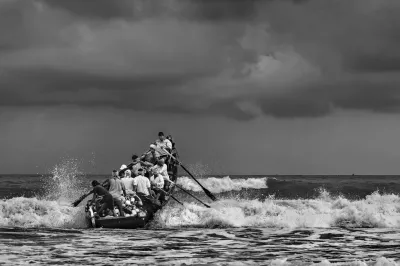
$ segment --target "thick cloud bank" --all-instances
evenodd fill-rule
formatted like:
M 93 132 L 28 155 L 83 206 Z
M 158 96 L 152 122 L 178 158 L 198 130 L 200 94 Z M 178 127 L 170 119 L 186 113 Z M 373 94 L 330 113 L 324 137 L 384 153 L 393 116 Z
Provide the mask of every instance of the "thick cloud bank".
M 207 115 L 219 114 L 241 120 L 247 120 L 262 115 L 286 118 L 295 117 L 314 117 L 326 115 L 337 109 L 356 109 L 381 112 L 397 112 L 400 105 L 399 89 L 400 81 L 400 34 L 400 2 L 396 0 L 360 0 L 348 1 L 326 0 L 292 1 L 271 1 L 243 0 L 239 1 L 129 0 L 68 1 L 60 0 L 5 0 L 0 2 L 0 106 L 75 104 L 86 107 L 101 106 L 156 112 L 168 112 Z

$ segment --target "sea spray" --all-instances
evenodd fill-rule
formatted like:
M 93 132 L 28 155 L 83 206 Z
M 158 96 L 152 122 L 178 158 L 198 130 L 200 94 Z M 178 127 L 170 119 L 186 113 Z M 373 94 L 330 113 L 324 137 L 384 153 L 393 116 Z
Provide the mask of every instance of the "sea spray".
M 85 219 L 84 209 L 80 207 L 75 208 L 71 206 L 72 201 L 76 199 L 88 190 L 88 185 L 85 184 L 83 172 L 79 168 L 79 162 L 75 159 L 63 159 L 60 163 L 54 166 L 50 171 L 51 175 L 46 175 L 41 178 L 43 194 L 31 198 L 21 197 L 16 197 L 0 201 L 0 226 L 37 227 L 66 228 L 83 228 L 87 227 Z
M 400 197 L 392 194 L 382 194 L 376 192 L 361 200 L 350 200 L 340 197 L 331 197 L 325 191 L 319 198 L 313 199 L 289 199 L 291 200 L 268 198 L 262 201 L 256 199 L 252 200 L 240 199 L 224 199 L 211 203 L 211 208 L 206 208 L 194 202 L 185 202 L 184 206 L 174 205 L 168 205 L 158 213 L 152 226 L 161 228 L 180 227 L 202 227 L 206 228 L 223 227 L 253 227 L 292 228 L 325 228 L 341 226 L 348 227 L 400 228 Z
M 74 199 L 78 198 L 88 190 L 88 185 L 85 181 L 84 174 L 80 169 L 80 164 L 78 160 L 71 158 L 67 158 L 69 159 L 64 159 L 58 164 L 53 167 L 50 171 L 51 175 L 42 177 L 42 181 L 43 183 L 42 187 L 44 191 L 44 198 L 50 200 L 64 201 L 69 202 Z
M 259 189 L 268 188 L 267 183 L 267 177 L 259 178 L 244 178 L 232 179 L 228 176 L 226 176 L 221 178 L 211 177 L 200 179 L 197 180 L 205 187 L 213 193 L 218 193 L 230 191 L 238 191 L 244 189 Z M 186 189 L 191 191 L 198 192 L 202 191 L 201 187 L 193 180 L 190 177 L 183 176 L 178 179 L 177 183 Z
M 17 227 L 22 227 L 26 228 L 37 227 L 64 228 L 83 228 L 87 227 L 83 208 L 74 208 L 56 201 L 40 200 L 36 198 L 31 198 L 18 197 L 6 200 L 0 200 L 0 226 Z

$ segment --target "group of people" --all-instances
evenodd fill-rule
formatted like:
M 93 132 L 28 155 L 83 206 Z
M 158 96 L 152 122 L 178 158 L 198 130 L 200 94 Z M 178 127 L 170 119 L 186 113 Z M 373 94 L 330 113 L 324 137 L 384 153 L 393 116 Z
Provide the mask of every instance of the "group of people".
M 173 182 L 170 180 L 169 171 L 176 159 L 177 154 L 174 143 L 171 136 L 165 137 L 164 132 L 159 132 L 158 138 L 154 143 L 150 145 L 150 149 L 140 157 L 135 154 L 132 157 L 132 161 L 130 164 L 121 166 L 119 171 L 113 169 L 111 178 L 107 179 L 102 185 L 96 180 L 92 181 L 93 190 L 86 195 L 93 193 L 93 201 L 98 197 L 102 197 L 102 206 L 97 210 L 97 214 L 101 214 L 108 209 L 112 211 L 114 216 L 118 216 L 114 209 L 114 205 L 116 205 L 120 216 L 125 216 L 123 208 L 123 204 L 128 196 L 132 199 L 136 198 L 138 203 L 141 204 L 141 200 L 139 196 L 150 198 L 159 204 L 165 200 L 170 186 Z

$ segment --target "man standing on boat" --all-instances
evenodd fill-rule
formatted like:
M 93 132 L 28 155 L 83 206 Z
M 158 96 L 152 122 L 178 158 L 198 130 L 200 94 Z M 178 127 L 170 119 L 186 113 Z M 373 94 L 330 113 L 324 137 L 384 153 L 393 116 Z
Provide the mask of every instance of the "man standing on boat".
M 146 196 L 148 196 L 150 195 L 150 191 L 151 185 L 149 180 L 147 177 L 143 176 L 144 169 L 142 168 L 141 168 L 137 170 L 139 174 L 134 179 L 134 183 L 136 190 L 137 193 L 140 193 Z
M 170 140 L 166 138 L 163 132 L 159 132 L 158 136 L 159 138 L 155 141 L 156 151 L 157 157 L 162 157 L 167 156 L 167 153 L 163 150 L 165 149 L 169 152 L 171 152 L 172 148 L 172 144 Z
M 96 216 L 97 216 L 108 209 L 112 211 L 114 216 L 117 216 L 114 210 L 114 204 L 112 195 L 102 186 L 100 184 L 97 180 L 93 180 L 92 182 L 93 190 L 86 194 L 85 197 L 93 193 L 93 197 L 92 202 L 96 202 L 95 201 L 98 196 L 102 196 L 103 198 L 103 202 L 104 202 L 100 208 L 97 212 Z
M 115 204 L 117 205 L 120 215 L 121 216 L 125 216 L 123 209 L 122 202 L 123 197 L 122 194 L 126 197 L 126 192 L 125 187 L 121 180 L 118 177 L 118 172 L 117 170 L 113 170 L 112 177 L 105 182 L 109 184 L 109 192 L 112 196 Z

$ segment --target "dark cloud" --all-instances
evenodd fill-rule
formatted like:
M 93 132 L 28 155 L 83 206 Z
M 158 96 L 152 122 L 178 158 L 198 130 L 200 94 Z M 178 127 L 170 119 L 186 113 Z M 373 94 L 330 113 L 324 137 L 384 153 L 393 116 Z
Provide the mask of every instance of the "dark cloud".
M 394 0 L 336 1 L 315 0 L 301 1 L 182 1 L 178 0 L 158 1 L 104 0 L 84 1 L 39 0 L 35 1 L 8 0 L 0 3 L 0 105 L 52 105 L 73 104 L 86 107 L 100 106 L 157 112 L 183 113 L 191 115 L 221 115 L 245 121 L 261 115 L 270 115 L 281 118 L 325 116 L 338 108 L 390 112 L 399 111 L 400 65 L 400 20 L 399 16 L 400 2 Z
M 66 1 L 60 0 L 43 0 L 46 4 L 56 8 L 63 9 L 73 14 L 84 17 L 99 19 L 110 19 L 121 18 L 133 20 L 159 16 L 171 16 L 182 19 L 208 20 L 215 21 L 230 19 L 236 20 L 247 19 L 251 19 L 255 12 L 256 3 L 260 2 L 260 0 L 239 0 L 235 1 L 227 0 L 210 1 L 206 0 L 166 0 L 162 1 L 152 0 L 89 0 L 85 1 L 75 0 Z

